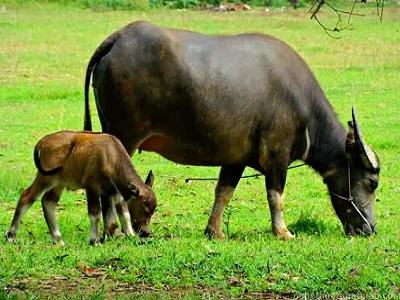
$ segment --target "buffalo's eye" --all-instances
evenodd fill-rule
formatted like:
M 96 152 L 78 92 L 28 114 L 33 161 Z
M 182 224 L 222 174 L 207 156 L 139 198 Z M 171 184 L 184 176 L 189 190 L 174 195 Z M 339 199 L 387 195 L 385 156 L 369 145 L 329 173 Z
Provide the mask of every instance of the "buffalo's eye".
M 378 187 L 378 181 L 374 179 L 369 179 L 369 184 L 371 189 L 374 190 Z

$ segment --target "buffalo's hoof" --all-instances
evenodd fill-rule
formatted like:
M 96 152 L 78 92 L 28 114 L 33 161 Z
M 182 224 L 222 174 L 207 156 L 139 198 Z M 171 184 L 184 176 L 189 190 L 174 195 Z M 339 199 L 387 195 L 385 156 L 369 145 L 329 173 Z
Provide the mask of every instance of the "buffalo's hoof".
M 57 246 L 65 246 L 65 243 L 60 235 L 55 235 L 53 238 L 53 244 Z
M 207 238 L 212 239 L 223 240 L 225 237 L 224 233 L 220 230 L 219 231 L 212 228 L 208 226 L 207 226 L 204 232 Z
M 295 234 L 294 236 L 287 228 L 273 228 L 273 230 L 274 234 L 279 238 L 277 239 L 286 240 L 284 241 L 290 240 L 295 238 Z
M 62 238 L 57 238 L 59 239 L 54 239 L 53 242 L 54 245 L 57 246 L 65 246 L 65 243 Z
M 9 243 L 14 243 L 15 241 L 16 236 L 15 234 L 11 232 L 7 232 L 5 235 L 6 241 Z
M 61 246 L 61 247 L 65 246 L 65 242 L 61 239 L 61 240 L 55 241 L 52 243 L 56 246 Z

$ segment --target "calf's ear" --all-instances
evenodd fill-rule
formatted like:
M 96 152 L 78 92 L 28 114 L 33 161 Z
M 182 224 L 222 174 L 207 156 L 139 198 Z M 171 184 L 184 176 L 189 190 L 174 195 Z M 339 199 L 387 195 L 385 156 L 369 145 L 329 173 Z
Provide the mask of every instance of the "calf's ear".
M 154 178 L 152 170 L 150 170 L 145 181 L 145 184 L 150 187 L 152 187 L 154 182 Z

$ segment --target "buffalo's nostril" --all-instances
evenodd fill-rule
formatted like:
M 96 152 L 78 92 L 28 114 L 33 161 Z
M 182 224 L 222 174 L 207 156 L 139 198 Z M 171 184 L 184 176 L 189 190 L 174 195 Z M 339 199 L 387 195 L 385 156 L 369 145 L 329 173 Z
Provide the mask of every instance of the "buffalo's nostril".
M 364 235 L 367 236 L 371 235 L 371 234 L 375 233 L 375 226 L 371 225 L 369 226 L 366 224 L 365 224 L 362 229 Z
M 373 233 L 375 233 L 374 226 L 371 225 L 371 227 L 366 224 L 365 224 L 360 227 L 356 227 L 353 232 L 353 235 L 356 235 L 369 236 Z

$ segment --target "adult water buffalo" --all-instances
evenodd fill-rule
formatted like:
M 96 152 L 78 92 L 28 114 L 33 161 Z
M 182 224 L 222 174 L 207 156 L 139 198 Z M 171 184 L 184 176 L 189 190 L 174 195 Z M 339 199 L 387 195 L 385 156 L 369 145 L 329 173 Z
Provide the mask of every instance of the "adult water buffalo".
M 205 233 L 216 238 L 223 238 L 221 223 L 224 208 L 230 199 L 245 167 L 249 166 L 265 174 L 265 181 L 273 231 L 279 238 L 288 239 L 294 237 L 288 230 L 282 217 L 283 195 L 288 165 L 296 159 L 303 160 L 321 175 L 328 188 L 333 206 L 347 234 L 369 234 L 375 231 L 375 221 L 372 202 L 378 182 L 379 162 L 375 153 L 365 144 L 354 111 L 347 135 L 326 98 L 318 83 L 302 58 L 286 44 L 270 36 L 259 34 L 243 34 L 232 36 L 209 36 L 187 31 L 161 28 L 146 22 L 135 22 L 110 35 L 95 51 L 88 64 L 85 85 L 85 130 L 91 130 L 91 126 L 88 95 L 90 79 L 93 71 L 93 84 L 98 112 L 103 131 L 117 136 L 131 155 L 136 149 L 156 152 L 168 159 L 181 164 L 209 166 L 222 166 L 215 192 L 215 200 Z

